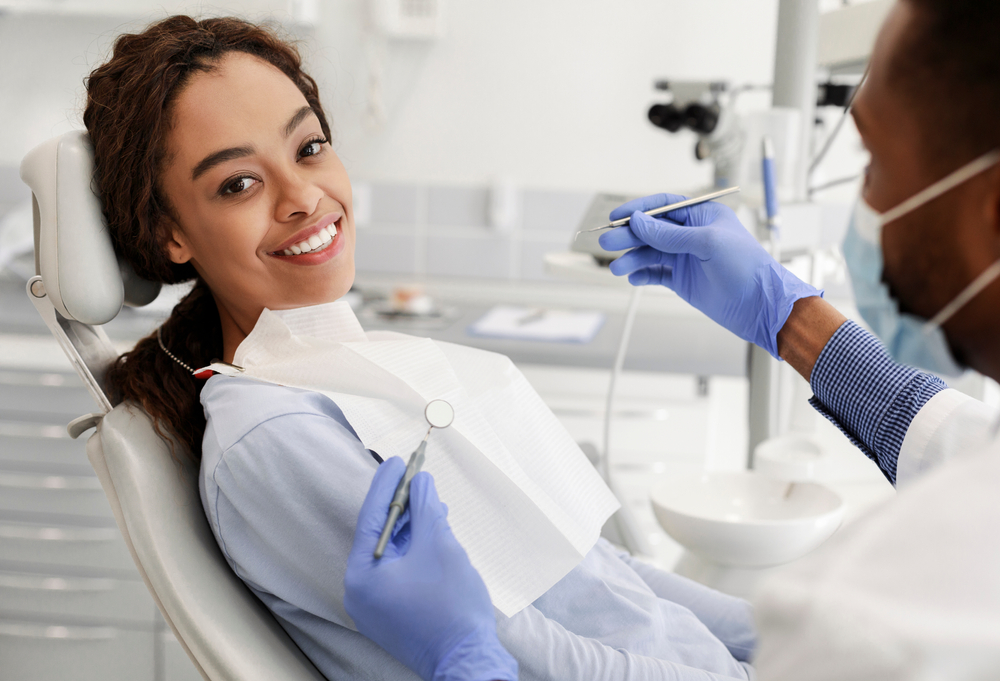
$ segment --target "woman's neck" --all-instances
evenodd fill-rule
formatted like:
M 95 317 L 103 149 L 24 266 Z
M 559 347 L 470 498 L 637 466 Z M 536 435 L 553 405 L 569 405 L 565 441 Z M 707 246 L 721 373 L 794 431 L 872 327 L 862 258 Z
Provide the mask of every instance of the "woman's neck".
M 223 340 L 223 355 L 222 360 L 227 363 L 232 363 L 237 349 L 249 333 L 249 330 L 244 330 L 229 311 L 225 305 L 219 304 L 218 309 L 220 318 Z

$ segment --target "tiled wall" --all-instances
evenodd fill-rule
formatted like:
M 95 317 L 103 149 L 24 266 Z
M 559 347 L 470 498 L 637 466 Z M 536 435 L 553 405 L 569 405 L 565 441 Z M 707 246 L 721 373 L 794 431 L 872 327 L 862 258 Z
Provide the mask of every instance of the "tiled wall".
M 567 250 L 574 233 L 591 199 L 591 193 L 530 190 L 517 191 L 514 196 L 516 218 L 502 229 L 490 226 L 490 187 L 474 187 L 394 185 L 373 183 L 364 185 L 357 195 L 365 194 L 370 205 L 359 213 L 369 213 L 357 228 L 356 264 L 360 272 L 525 280 L 545 280 L 543 254 L 553 251 Z

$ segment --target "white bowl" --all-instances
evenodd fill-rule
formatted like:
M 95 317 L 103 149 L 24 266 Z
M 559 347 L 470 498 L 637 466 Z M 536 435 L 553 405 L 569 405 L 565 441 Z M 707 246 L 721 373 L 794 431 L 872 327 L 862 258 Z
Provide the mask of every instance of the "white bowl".
M 654 487 L 650 494 L 657 519 L 667 533 L 691 552 L 718 564 L 740 567 L 766 567 L 790 562 L 815 549 L 839 527 L 843 514 L 843 503 L 838 495 L 826 487 L 815 483 L 794 483 L 786 498 L 790 483 L 749 472 L 734 473 L 709 473 L 696 476 L 677 476 Z

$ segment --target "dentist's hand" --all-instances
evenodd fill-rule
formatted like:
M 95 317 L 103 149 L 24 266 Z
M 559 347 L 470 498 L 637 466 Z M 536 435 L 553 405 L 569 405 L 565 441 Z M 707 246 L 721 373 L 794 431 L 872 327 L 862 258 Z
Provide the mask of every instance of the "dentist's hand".
M 396 487 L 406 468 L 402 460 L 394 456 L 380 465 L 361 509 L 345 576 L 345 608 L 361 633 L 375 642 L 427 681 L 461 680 L 470 681 L 517 681 L 517 664 L 497 639 L 495 614 L 486 586 L 447 524 L 447 508 L 438 498 L 432 477 L 426 472 L 418 473 L 411 482 L 408 521 L 398 527 L 381 559 L 372 558 Z
M 625 203 L 610 214 L 611 221 L 631 216 L 630 225 L 611 230 L 600 237 L 599 244 L 608 251 L 633 249 L 613 262 L 610 267 L 615 276 L 628 274 L 632 285 L 660 284 L 674 290 L 680 297 L 741 338 L 758 345 L 778 359 L 777 335 L 788 318 L 796 301 L 802 298 L 823 295 L 821 291 L 803 282 L 774 260 L 744 227 L 731 209 L 720 203 L 710 202 L 677 210 L 654 218 L 641 212 L 682 200 L 687 197 L 659 194 Z

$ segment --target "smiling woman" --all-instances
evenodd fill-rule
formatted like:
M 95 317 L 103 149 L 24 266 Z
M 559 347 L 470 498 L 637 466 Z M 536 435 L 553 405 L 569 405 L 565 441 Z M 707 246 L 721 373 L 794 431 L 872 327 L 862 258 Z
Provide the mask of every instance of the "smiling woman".
M 264 309 L 286 309 L 336 300 L 349 290 L 354 277 L 354 234 L 350 184 L 345 169 L 329 145 L 330 131 L 314 80 L 303 72 L 297 50 L 266 29 L 234 18 L 195 19 L 178 15 L 154 24 L 141 33 L 119 36 L 110 60 L 89 75 L 84 120 L 95 149 L 95 176 L 116 250 L 146 279 L 170 284 L 195 279 L 195 286 L 156 335 L 143 339 L 112 368 L 106 380 L 119 399 L 136 401 L 153 416 L 159 430 L 174 433 L 196 458 L 200 456 L 206 418 L 198 398 L 203 384 L 161 350 L 160 341 L 190 367 L 197 368 L 219 358 L 229 361 Z

